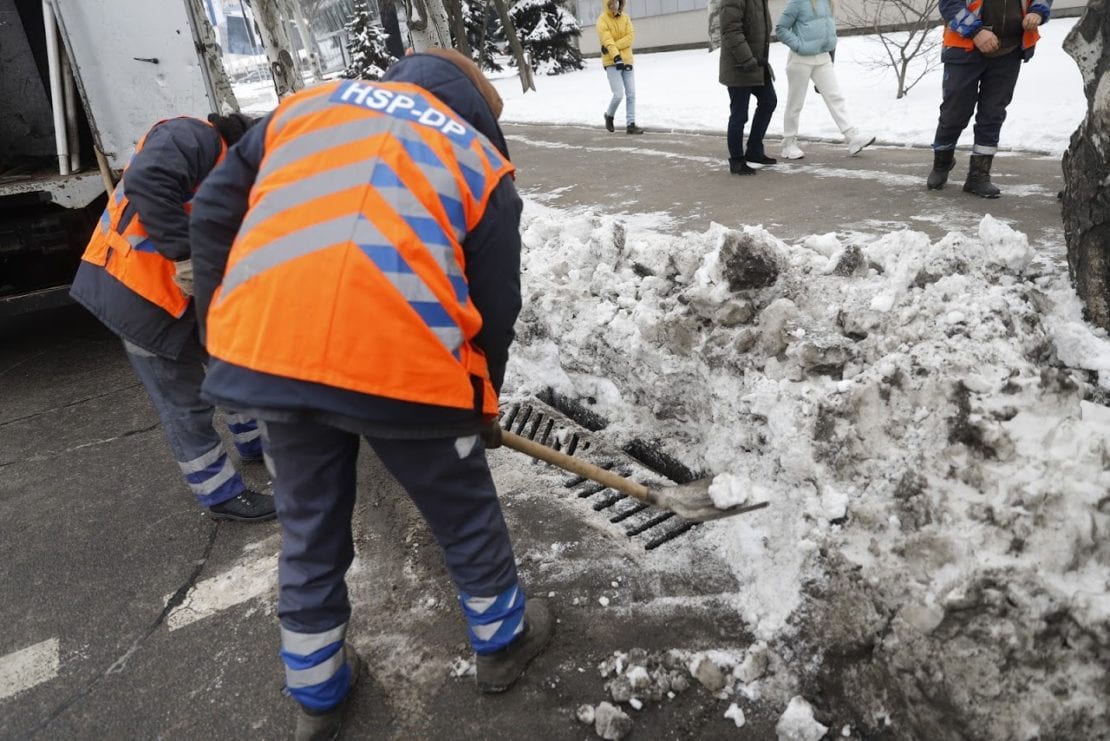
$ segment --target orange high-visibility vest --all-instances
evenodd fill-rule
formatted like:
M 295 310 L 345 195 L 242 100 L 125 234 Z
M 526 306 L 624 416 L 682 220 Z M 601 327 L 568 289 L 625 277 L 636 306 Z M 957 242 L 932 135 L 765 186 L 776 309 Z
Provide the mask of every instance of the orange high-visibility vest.
M 944 29 L 943 42 L 944 47 L 953 47 L 971 50 L 975 48 L 973 38 L 964 36 L 952 28 L 950 24 L 946 24 Z M 1031 30 L 1024 30 L 1022 38 L 1022 49 L 1028 49 L 1035 45 L 1039 39 L 1039 29 L 1035 28 Z M 961 11 L 962 16 L 964 13 L 978 17 L 983 0 L 966 0 L 966 11 Z M 1029 0 L 1022 0 L 1022 12 L 1023 18 L 1027 13 Z
M 462 243 L 481 220 L 495 187 L 514 167 L 487 139 L 430 92 L 411 84 L 349 80 L 320 85 L 282 100 L 266 130 L 264 156 L 221 283 L 214 296 L 207 320 L 207 349 L 214 358 L 252 370 L 398 400 L 498 414 L 498 403 L 483 353 L 472 341 L 483 321 L 469 296 Z
M 184 315 L 190 300 L 174 282 L 175 268 L 174 263 L 157 251 L 138 214 L 134 213 L 129 222 L 122 223 L 130 200 L 125 195 L 126 168 L 116 186 L 81 259 L 101 267 L 135 293 L 177 318 Z M 220 152 L 216 165 L 223 160 L 227 149 L 226 144 L 220 136 Z M 145 134 L 136 147 L 135 154 L 141 151 L 146 138 Z M 191 204 L 187 202 L 182 205 L 186 213 L 191 212 Z

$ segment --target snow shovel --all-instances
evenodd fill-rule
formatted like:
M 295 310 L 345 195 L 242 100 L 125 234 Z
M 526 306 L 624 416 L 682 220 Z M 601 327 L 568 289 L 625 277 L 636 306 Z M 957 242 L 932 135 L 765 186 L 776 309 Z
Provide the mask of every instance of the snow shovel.
M 740 514 L 768 506 L 768 501 L 751 504 L 742 504 L 722 509 L 716 506 L 708 491 L 713 478 L 700 479 L 686 484 L 670 486 L 645 486 L 595 465 L 586 462 L 505 430 L 500 430 L 501 442 L 507 447 L 576 474 L 633 497 L 643 502 L 669 510 L 688 520 L 701 522 Z

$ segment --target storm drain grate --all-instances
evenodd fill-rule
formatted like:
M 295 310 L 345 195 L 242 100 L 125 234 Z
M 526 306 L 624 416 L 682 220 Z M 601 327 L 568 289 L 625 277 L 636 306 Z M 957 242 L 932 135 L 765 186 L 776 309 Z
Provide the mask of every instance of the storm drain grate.
M 595 447 L 589 438 L 590 433 L 604 428 L 605 422 L 595 415 L 583 424 L 549 405 L 545 400 L 536 399 L 507 404 L 500 418 L 502 428 L 569 455 L 576 455 L 598 466 L 643 483 L 627 462 L 616 459 Z M 653 550 L 694 528 L 698 523 L 683 519 L 669 511 L 648 505 L 611 488 L 577 475 L 571 475 L 563 484 L 579 498 L 588 502 L 591 510 L 607 518 L 610 523 L 620 525 L 627 536 L 644 543 L 645 550 Z M 637 441 L 638 452 L 648 454 L 633 456 L 644 468 L 660 474 L 679 473 L 681 478 L 692 475 L 687 468 Z M 655 460 L 665 461 L 670 471 L 656 469 L 651 463 Z M 622 454 L 632 453 L 627 449 Z

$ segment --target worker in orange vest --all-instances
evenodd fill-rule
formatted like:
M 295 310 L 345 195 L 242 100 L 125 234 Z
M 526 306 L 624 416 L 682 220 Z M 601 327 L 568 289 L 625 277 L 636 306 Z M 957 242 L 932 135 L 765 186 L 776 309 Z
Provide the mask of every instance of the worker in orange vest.
M 261 521 L 276 517 L 273 498 L 250 490 L 228 457 L 213 423 L 214 408 L 199 398 L 206 356 L 199 340 L 193 303 L 188 224 L 189 205 L 198 186 L 253 123 L 253 119 L 238 113 L 227 116 L 212 114 L 207 121 L 185 116 L 159 122 L 143 137 L 114 191 L 85 251 L 70 294 L 123 340 L 127 355 L 157 411 L 170 446 L 191 492 L 213 519 Z M 254 420 L 240 414 L 228 414 L 227 422 L 241 461 L 262 461 L 261 435 Z
M 351 527 L 360 437 L 366 441 L 421 511 L 443 550 L 477 657 L 477 685 L 484 692 L 504 692 L 549 641 L 555 624 L 545 601 L 525 597 L 486 456 L 483 433 L 495 418 L 515 321 L 520 309 L 520 200 L 515 190 L 504 137 L 497 122 L 502 100 L 472 61 L 455 51 L 436 49 L 399 59 L 378 82 L 347 80 L 322 84 L 288 98 L 241 142 L 197 192 L 190 225 L 200 321 L 212 362 L 202 390 L 207 400 L 243 410 L 260 420 L 272 469 L 283 540 L 279 564 L 278 612 L 287 690 L 305 711 L 298 715 L 297 738 L 330 738 L 339 730 L 362 660 L 345 639 L 351 610 L 344 577 L 354 555 Z
M 998 198 L 1001 192 L 991 181 L 991 168 L 998 146 L 1001 127 L 1023 63 L 1032 59 L 1039 36 L 1038 27 L 1049 19 L 1053 0 L 940 0 L 939 9 L 945 21 L 942 58 L 944 69 L 939 117 L 933 145 L 935 163 L 927 178 L 927 188 L 934 191 L 942 188 L 955 164 L 955 148 L 973 113 L 975 117 L 974 141 L 963 191 L 985 198 Z

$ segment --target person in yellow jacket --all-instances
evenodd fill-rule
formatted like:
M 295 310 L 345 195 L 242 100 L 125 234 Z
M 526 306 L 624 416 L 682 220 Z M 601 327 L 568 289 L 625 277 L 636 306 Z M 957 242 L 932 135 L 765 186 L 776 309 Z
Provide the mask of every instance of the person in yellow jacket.
M 630 17 L 624 12 L 626 0 L 609 0 L 597 22 L 597 30 L 602 50 L 602 61 L 612 93 L 612 97 L 604 117 L 606 129 L 610 132 L 614 132 L 614 117 L 623 97 L 626 104 L 626 134 L 643 134 L 644 130 L 635 124 L 635 82 L 633 68 L 633 54 L 634 30 Z

